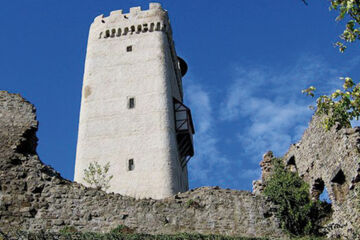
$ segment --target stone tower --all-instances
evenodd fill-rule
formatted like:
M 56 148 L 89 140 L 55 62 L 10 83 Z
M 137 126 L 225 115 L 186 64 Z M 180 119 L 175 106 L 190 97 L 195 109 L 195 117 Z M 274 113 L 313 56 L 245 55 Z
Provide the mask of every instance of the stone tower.
M 101 15 L 95 18 L 90 28 L 87 50 L 83 83 L 75 172 L 75 181 L 86 184 L 83 180 L 83 170 L 87 168 L 91 162 L 97 162 L 103 165 L 110 161 L 110 169 L 109 174 L 114 176 L 110 183 L 109 192 L 115 192 L 139 198 L 149 197 L 157 199 L 166 197 L 188 189 L 188 181 L 187 164 L 194 153 L 192 138 L 194 131 L 190 110 L 183 103 L 182 76 L 187 72 L 187 65 L 181 58 L 177 57 L 172 37 L 172 33 L 167 12 L 163 9 L 159 3 L 150 3 L 149 10 L 142 10 L 138 7 L 131 8 L 129 13 L 125 13 L 121 10 L 111 12 L 110 16 L 105 17 Z

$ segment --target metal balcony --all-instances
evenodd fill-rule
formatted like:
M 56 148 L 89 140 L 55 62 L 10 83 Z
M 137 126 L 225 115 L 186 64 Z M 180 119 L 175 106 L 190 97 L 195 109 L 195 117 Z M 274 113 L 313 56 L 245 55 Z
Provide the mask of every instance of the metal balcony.
M 174 98 L 175 125 L 177 140 L 178 149 L 180 157 L 181 167 L 185 167 L 188 162 L 194 154 L 193 139 L 192 135 L 195 133 L 191 115 L 191 110 L 178 100 Z

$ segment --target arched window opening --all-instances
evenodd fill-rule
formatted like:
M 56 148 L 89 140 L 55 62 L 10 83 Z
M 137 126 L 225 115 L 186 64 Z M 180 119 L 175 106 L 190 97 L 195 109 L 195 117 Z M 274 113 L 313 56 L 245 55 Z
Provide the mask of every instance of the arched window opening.
M 160 31 L 161 25 L 159 21 L 156 25 L 156 29 L 154 30 L 159 31 Z
M 118 28 L 117 33 L 117 37 L 120 37 L 121 35 L 121 28 Z
M 147 32 L 148 30 L 148 25 L 149 24 L 145 23 L 143 25 L 143 32 Z
M 135 26 L 131 26 L 131 33 L 135 32 Z
M 150 32 L 154 31 L 155 25 L 156 24 L 152 23 L 150 25 L 150 31 L 149 29 Z
M 295 159 L 295 157 L 293 154 L 287 161 L 286 163 L 288 168 L 291 172 L 296 172 L 297 170 Z
M 138 25 L 137 28 L 137 33 L 140 33 L 142 30 L 142 25 Z
M 331 179 L 331 183 L 332 189 L 334 196 L 335 201 L 340 202 L 340 203 L 344 201 L 348 193 L 349 189 L 348 185 L 346 182 L 346 178 L 344 172 L 343 173 L 342 169 L 338 169 L 335 173 Z
M 110 31 L 108 30 L 106 30 L 105 34 L 105 38 L 111 37 L 110 36 Z
M 129 32 L 129 28 L 127 27 L 125 27 L 124 31 L 124 35 L 125 35 Z
M 112 29 L 111 32 L 111 36 L 112 38 L 115 37 L 116 31 L 116 29 Z

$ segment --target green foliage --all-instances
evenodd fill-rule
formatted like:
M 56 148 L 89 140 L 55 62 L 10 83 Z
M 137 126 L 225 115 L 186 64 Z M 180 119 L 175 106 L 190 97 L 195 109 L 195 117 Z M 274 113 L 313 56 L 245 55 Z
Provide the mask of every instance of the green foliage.
M 71 226 L 67 226 L 62 229 L 59 233 L 48 231 L 43 230 L 36 232 L 17 231 L 16 239 L 41 240 L 110 240 L 121 240 L 125 239 L 138 240 L 269 240 L 275 238 L 259 238 L 251 237 L 231 236 L 215 235 L 213 234 L 207 235 L 196 233 L 190 233 L 164 234 L 153 235 L 140 233 L 135 233 L 134 230 L 124 225 L 119 225 L 107 233 L 83 232 L 78 232 L 75 228 Z M 318 237 L 303 237 L 289 238 L 295 240 L 325 240 L 324 238 Z M 4 234 L 5 238 L 3 239 L 9 239 Z
M 263 238 L 241 237 L 234 237 L 218 235 L 206 235 L 195 233 L 181 233 L 170 235 L 161 234 L 157 235 L 144 234 L 138 233 L 140 234 L 133 233 L 129 234 L 125 233 L 112 233 L 114 232 L 106 233 L 82 232 L 60 234 L 52 232 L 46 232 L 42 231 L 37 233 L 28 233 L 22 232 L 18 235 L 19 239 L 54 240 L 63 240 L 61 239 L 72 240 L 120 240 L 127 239 L 136 240 L 269 240 L 269 238 Z
M 84 181 L 88 183 L 91 186 L 99 189 L 106 190 L 110 187 L 109 183 L 113 177 L 112 175 L 108 177 L 108 172 L 110 167 L 110 163 L 109 162 L 102 166 L 97 162 L 96 161 L 91 163 L 90 163 L 88 168 L 84 170 Z
M 59 232 L 62 234 L 69 234 L 77 232 L 77 229 L 73 226 L 66 226 L 62 228 Z
M 311 201 L 309 197 L 309 186 L 295 173 L 293 173 L 285 169 L 281 159 L 277 158 L 273 158 L 273 172 L 270 178 L 266 183 L 266 186 L 263 193 L 270 198 L 274 203 L 278 205 L 277 213 L 276 213 L 281 223 L 282 228 L 288 231 L 289 233 L 297 235 L 318 235 L 320 227 L 317 223 L 321 216 L 320 202 Z
M 118 226 L 110 231 L 111 234 L 131 234 L 135 232 L 134 230 L 124 225 L 118 225 Z
M 202 207 L 199 202 L 196 201 L 192 199 L 190 199 L 185 202 L 185 207 L 188 208 L 192 207 L 197 209 L 202 208 Z
M 353 42 L 360 39 L 360 2 L 357 0 L 330 0 L 330 9 L 340 12 L 336 19 L 337 21 L 346 20 L 347 22 L 345 28 L 343 32 L 340 36 L 341 40 L 347 42 Z M 343 42 L 337 42 L 335 45 L 338 47 L 340 52 L 344 52 L 347 48 Z
M 360 84 L 355 84 L 350 77 L 345 77 L 340 79 L 344 80 L 343 90 L 337 90 L 329 96 L 323 95 L 317 99 L 317 114 L 325 114 L 326 116 L 323 121 L 323 127 L 328 130 L 338 122 L 343 126 L 350 127 L 350 121 L 354 119 L 359 119 L 360 113 Z M 346 21 L 344 32 L 340 36 L 342 42 L 336 42 L 335 46 L 339 48 L 339 51 L 343 53 L 347 48 L 344 42 L 352 43 L 360 39 L 360 0 L 330 0 L 330 10 L 336 11 L 338 12 L 337 21 Z M 302 92 L 313 97 L 314 96 L 315 87 L 312 86 L 302 91 Z
M 320 96 L 317 101 L 317 114 L 324 114 L 328 115 L 324 118 L 323 124 L 324 128 L 328 130 L 337 122 L 346 127 L 351 127 L 350 121 L 354 119 L 358 120 L 360 115 L 360 84 L 355 85 L 352 79 L 348 77 L 344 78 L 340 78 L 344 81 L 343 87 L 343 91 L 338 89 L 333 93 L 329 96 Z

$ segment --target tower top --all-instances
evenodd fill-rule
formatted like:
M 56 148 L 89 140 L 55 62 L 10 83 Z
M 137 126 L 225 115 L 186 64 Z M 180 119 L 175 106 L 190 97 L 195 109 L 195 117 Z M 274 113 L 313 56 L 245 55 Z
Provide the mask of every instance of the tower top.
M 126 21 L 131 21 L 141 19 L 148 17 L 159 15 L 161 16 L 165 14 L 166 15 L 167 15 L 167 11 L 163 9 L 160 3 L 149 3 L 149 9 L 146 9 L 142 10 L 140 6 L 135 7 L 131 7 L 128 13 L 125 13 L 122 9 L 113 11 L 111 11 L 109 16 L 104 16 L 104 14 L 98 15 L 100 16 L 95 17 L 93 24 L 102 24 L 110 22 L 121 21 L 121 20 Z

